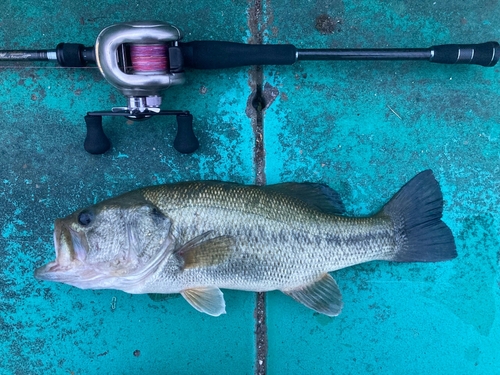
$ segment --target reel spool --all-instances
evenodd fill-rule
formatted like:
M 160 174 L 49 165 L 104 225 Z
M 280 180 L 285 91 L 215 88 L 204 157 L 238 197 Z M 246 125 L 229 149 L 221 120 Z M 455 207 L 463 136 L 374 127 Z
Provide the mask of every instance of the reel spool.
M 83 146 L 91 154 L 102 154 L 109 149 L 110 143 L 102 128 L 102 116 L 123 116 L 133 120 L 143 120 L 155 115 L 177 115 L 178 132 L 173 146 L 181 153 L 190 153 L 195 151 L 199 145 L 192 129 L 192 115 L 187 111 L 165 111 L 160 109 L 162 102 L 162 92 L 171 86 L 185 83 L 183 56 L 177 42 L 182 38 L 182 32 L 176 27 L 167 23 L 159 22 L 127 22 L 113 25 L 103 29 L 97 38 L 95 49 L 95 61 L 104 78 L 127 98 L 127 107 L 114 107 L 111 111 L 89 112 L 85 118 L 87 126 L 87 136 Z
M 95 49 L 97 66 L 106 80 L 128 98 L 128 110 L 131 114 L 140 113 L 152 108 L 158 108 L 161 104 L 161 92 L 173 85 L 179 85 L 185 82 L 182 57 L 177 43 L 182 37 L 181 30 L 169 24 L 160 22 L 133 22 L 116 24 L 103 29 L 97 38 Z M 145 104 L 144 106 L 137 105 L 138 103 Z

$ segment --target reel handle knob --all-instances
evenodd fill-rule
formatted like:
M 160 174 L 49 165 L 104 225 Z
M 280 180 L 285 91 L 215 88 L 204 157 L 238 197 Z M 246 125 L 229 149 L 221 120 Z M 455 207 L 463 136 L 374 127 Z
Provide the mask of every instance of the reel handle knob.
M 177 119 L 178 129 L 177 134 L 174 140 L 174 148 L 179 152 L 184 154 L 188 154 L 192 153 L 197 150 L 199 146 L 199 142 L 194 133 L 192 125 L 193 121 L 193 116 L 190 114 L 178 114 Z
M 84 146 L 85 150 L 91 154 L 102 154 L 110 148 L 111 144 L 108 138 L 105 134 L 102 127 L 102 116 L 90 115 L 86 115 L 84 119 L 86 123 L 87 129 L 87 134 L 84 142 Z

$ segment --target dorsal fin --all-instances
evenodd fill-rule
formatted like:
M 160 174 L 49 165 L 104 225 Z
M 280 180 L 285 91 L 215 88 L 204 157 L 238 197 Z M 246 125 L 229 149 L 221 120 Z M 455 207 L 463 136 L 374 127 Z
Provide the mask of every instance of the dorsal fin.
M 272 191 L 289 196 L 302 201 L 324 213 L 339 215 L 345 214 L 345 208 L 340 196 L 337 192 L 326 185 L 318 183 L 310 183 L 306 182 L 302 183 L 287 182 L 273 185 L 264 186 L 261 188 L 268 191 Z

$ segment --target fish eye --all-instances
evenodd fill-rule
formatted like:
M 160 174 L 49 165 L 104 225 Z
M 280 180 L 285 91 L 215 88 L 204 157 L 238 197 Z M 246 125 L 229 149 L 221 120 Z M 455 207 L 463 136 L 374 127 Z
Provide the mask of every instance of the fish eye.
M 84 209 L 78 216 L 78 221 L 82 226 L 86 226 L 90 224 L 93 220 L 94 219 L 94 215 L 91 211 L 85 210 Z

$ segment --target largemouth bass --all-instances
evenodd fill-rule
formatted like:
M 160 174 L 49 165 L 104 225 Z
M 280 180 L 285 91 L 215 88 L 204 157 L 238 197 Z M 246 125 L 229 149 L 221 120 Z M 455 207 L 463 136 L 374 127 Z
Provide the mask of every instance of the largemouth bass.
M 339 315 L 343 305 L 340 290 L 329 272 L 368 261 L 381 260 L 400 262 L 434 262 L 452 259 L 457 255 L 453 235 L 442 219 L 443 201 L 441 190 L 431 170 L 419 174 L 409 182 L 375 215 L 368 217 L 347 217 L 338 193 L 324 185 L 309 183 L 286 183 L 261 187 L 214 181 L 181 183 L 148 187 L 133 191 L 78 211 L 55 222 L 54 236 L 56 260 L 35 270 L 37 279 L 60 282 L 84 289 L 116 289 L 131 293 L 180 294 L 197 310 L 215 316 L 225 313 L 225 303 L 221 288 L 260 292 L 279 290 L 315 311 L 331 316 Z

